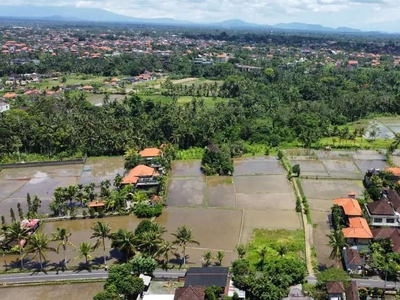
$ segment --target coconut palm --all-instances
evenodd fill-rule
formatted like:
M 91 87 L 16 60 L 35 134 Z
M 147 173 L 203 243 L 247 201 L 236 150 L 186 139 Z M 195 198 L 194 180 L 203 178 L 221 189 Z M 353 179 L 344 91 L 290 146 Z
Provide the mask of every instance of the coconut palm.
M 218 262 L 219 266 L 222 266 L 222 261 L 225 256 L 225 252 L 223 251 L 218 251 L 217 254 L 216 258 Z
M 51 241 L 51 239 L 44 233 L 34 233 L 29 237 L 27 245 L 25 249 L 26 254 L 33 254 L 32 256 L 33 260 L 38 254 L 39 258 L 40 266 L 40 270 L 43 270 L 43 259 L 47 259 L 46 251 L 56 251 L 56 249 L 55 248 L 48 246 Z
M 347 246 L 344 236 L 341 230 L 340 229 L 332 232 L 332 233 L 326 236 L 329 238 L 328 247 L 329 245 L 332 249 L 329 258 L 331 259 L 335 259 L 337 263 L 337 267 L 338 265 L 342 255 L 341 254 L 342 249 Z
M 63 262 L 64 267 L 67 268 L 66 251 L 67 246 L 76 247 L 74 244 L 69 241 L 69 237 L 72 235 L 64 228 L 57 228 L 55 232 L 52 235 L 52 241 L 57 241 L 58 243 L 56 248 L 56 252 L 59 253 L 60 247 L 62 247 L 64 255 Z
M 194 244 L 201 245 L 198 241 L 193 238 L 193 232 L 192 234 L 193 229 L 184 225 L 185 226 L 178 227 L 176 231 L 177 232 L 172 233 L 172 234 L 175 238 L 174 244 L 177 244 L 183 248 L 183 265 L 187 264 L 186 263 L 186 248 L 187 244 Z
M 174 243 L 173 243 L 169 241 L 163 241 L 159 246 L 159 248 L 157 252 L 156 253 L 156 257 L 158 257 L 162 256 L 163 258 L 163 262 L 166 266 L 167 265 L 170 259 L 168 258 L 170 257 L 169 255 L 175 252 L 176 248 L 174 247 Z
M 211 251 L 205 251 L 202 257 L 203 262 L 203 266 L 208 267 L 210 264 L 213 257 L 213 255 Z
M 110 237 L 112 241 L 111 247 L 115 248 L 124 253 L 126 257 L 126 261 L 128 262 L 128 259 L 135 253 L 137 240 L 134 235 L 133 232 L 123 229 L 119 229 L 118 231 L 111 234 Z
M 97 240 L 96 245 L 102 244 L 103 246 L 103 250 L 104 264 L 106 264 L 106 256 L 105 251 L 106 253 L 105 242 L 105 238 L 109 238 L 111 230 L 109 223 L 106 223 L 98 221 L 90 228 L 94 231 L 91 237 L 92 238 L 96 238 Z
M 93 259 L 92 258 L 90 254 L 90 253 L 94 251 L 95 249 L 94 245 L 93 245 L 88 242 L 82 242 L 79 246 L 77 252 L 78 250 L 78 256 L 74 259 L 81 258 L 85 257 L 85 265 L 88 270 L 89 268 L 89 260 Z
M 245 245 L 241 244 L 240 244 L 236 246 L 236 251 L 238 255 L 239 259 L 243 259 L 246 254 L 247 250 Z
M 138 247 L 144 256 L 151 257 L 155 256 L 157 252 L 162 241 L 161 235 L 154 231 L 145 231 L 147 232 L 143 232 L 140 236 L 136 237 Z
M 20 224 L 16 222 L 14 222 L 7 228 L 6 233 L 7 239 L 11 241 L 15 241 L 15 239 L 18 243 L 19 253 L 21 265 L 20 264 L 22 270 L 23 268 L 23 247 L 22 243 L 28 238 L 28 229 L 24 228 L 21 228 Z

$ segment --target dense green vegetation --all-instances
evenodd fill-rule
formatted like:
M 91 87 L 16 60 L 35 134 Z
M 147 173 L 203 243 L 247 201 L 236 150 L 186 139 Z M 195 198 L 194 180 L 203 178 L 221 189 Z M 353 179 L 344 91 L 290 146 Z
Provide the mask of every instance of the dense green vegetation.
M 246 299 L 257 299 L 261 300 L 278 299 L 285 297 L 287 294 L 289 286 L 302 282 L 305 276 L 306 270 L 303 254 L 304 246 L 304 233 L 300 230 L 295 231 L 279 230 L 260 230 L 258 229 L 254 231 L 253 238 L 247 247 L 240 245 L 237 248 L 239 259 L 233 262 L 232 267 L 234 285 L 246 291 Z
M 270 146 L 301 145 L 307 146 L 315 145 L 324 137 L 336 137 L 336 146 L 340 146 L 340 141 L 354 139 L 366 129 L 355 131 L 340 129 L 345 123 L 378 114 L 400 114 L 400 87 L 397 83 L 400 78 L 400 72 L 395 69 L 377 69 L 361 68 L 350 71 L 318 67 L 312 68 L 306 64 L 297 65 L 289 69 L 273 62 L 269 62 L 273 72 L 252 72 L 241 74 L 228 63 L 223 66 L 232 71 L 219 76 L 225 80 L 218 91 L 227 99 L 217 102 L 212 106 L 207 106 L 201 98 L 194 98 L 189 102 L 182 104 L 176 100 L 166 103 L 143 100 L 136 96 L 130 96 L 121 103 L 107 102 L 101 107 L 93 106 L 85 100 L 84 94 L 66 94 L 58 99 L 41 97 L 36 101 L 29 104 L 26 110 L 14 109 L 0 115 L 0 152 L 2 157 L 9 156 L 22 161 L 27 154 L 41 154 L 50 157 L 65 157 L 85 153 L 89 155 L 120 155 L 128 148 L 158 145 L 162 142 L 170 141 L 182 149 L 193 147 L 203 147 L 209 144 L 256 143 Z M 185 70 L 177 66 L 177 72 Z

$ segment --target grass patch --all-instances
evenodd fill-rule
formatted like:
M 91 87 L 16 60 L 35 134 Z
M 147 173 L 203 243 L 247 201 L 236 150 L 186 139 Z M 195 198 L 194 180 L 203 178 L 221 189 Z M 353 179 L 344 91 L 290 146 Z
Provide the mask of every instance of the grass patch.
M 205 149 L 203 148 L 198 147 L 194 147 L 184 150 L 178 150 L 176 154 L 176 160 L 187 160 L 202 159 Z
M 292 230 L 278 229 L 274 230 L 258 229 L 253 230 L 253 236 L 248 246 L 248 252 L 247 256 L 251 264 L 254 265 L 256 264 L 259 258 L 258 250 L 262 247 L 267 247 L 270 255 L 278 255 L 282 248 L 282 246 L 285 250 L 285 256 L 292 255 L 304 257 L 305 238 L 303 230 Z

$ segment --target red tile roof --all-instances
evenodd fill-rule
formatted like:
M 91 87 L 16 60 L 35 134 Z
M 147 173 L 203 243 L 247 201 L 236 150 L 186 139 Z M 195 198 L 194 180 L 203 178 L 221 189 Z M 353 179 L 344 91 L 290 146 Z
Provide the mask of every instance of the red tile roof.
M 342 282 L 327 282 L 326 285 L 327 290 L 328 294 L 341 294 L 345 292 L 345 290 L 344 286 Z
M 334 200 L 334 203 L 342 207 L 346 215 L 351 216 L 362 216 L 362 210 L 357 200 L 350 198 L 338 198 Z
M 145 157 L 156 157 L 161 156 L 161 151 L 157 148 L 146 148 L 139 152 L 140 156 Z
M 139 177 L 158 176 L 160 175 L 154 170 L 156 169 L 143 165 L 138 165 L 130 171 L 128 175 L 123 178 L 122 183 L 123 184 L 136 184 L 139 179 Z
M 205 287 L 199 286 L 190 286 L 188 287 L 181 287 L 176 289 L 175 292 L 174 300 L 204 300 L 205 298 Z
M 93 201 L 89 203 L 88 206 L 89 207 L 101 207 L 105 206 L 105 203 L 102 201 Z
M 349 218 L 349 227 L 345 228 L 342 229 L 343 235 L 344 233 L 345 238 L 360 238 L 369 239 L 373 237 L 372 233 L 369 226 L 367 222 L 364 218 L 359 217 Z
M 389 167 L 385 168 L 385 171 L 393 173 L 396 176 L 400 176 L 400 168 L 398 167 Z

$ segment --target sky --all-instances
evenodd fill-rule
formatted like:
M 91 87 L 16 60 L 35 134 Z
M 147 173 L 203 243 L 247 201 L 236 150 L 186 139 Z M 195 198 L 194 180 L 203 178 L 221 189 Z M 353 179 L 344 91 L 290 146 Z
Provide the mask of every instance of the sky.
M 68 0 L 1 0 L 1 5 L 34 5 L 53 6 L 70 5 L 80 7 L 91 7 L 102 8 L 116 13 L 134 17 L 147 18 L 171 18 L 196 22 L 216 22 L 231 19 L 241 19 L 248 22 L 263 24 L 298 22 L 336 27 L 346 26 L 366 30 L 400 31 L 400 0 L 141 0 L 94 0 L 90 1 Z

